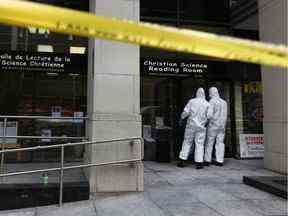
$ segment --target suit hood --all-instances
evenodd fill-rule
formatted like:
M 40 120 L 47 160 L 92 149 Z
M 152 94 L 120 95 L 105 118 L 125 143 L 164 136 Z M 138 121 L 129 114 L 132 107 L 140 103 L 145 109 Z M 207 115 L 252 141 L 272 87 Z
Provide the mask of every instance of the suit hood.
M 197 92 L 196 93 L 196 98 L 200 98 L 205 99 L 205 92 L 203 88 L 198 88 Z
M 211 87 L 209 90 L 209 97 L 212 98 L 219 97 L 219 93 L 217 88 L 215 87 Z

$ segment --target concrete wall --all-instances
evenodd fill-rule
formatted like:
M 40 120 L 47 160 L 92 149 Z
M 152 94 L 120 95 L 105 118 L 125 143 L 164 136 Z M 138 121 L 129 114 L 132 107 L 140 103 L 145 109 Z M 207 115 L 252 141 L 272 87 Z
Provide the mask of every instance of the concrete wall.
M 137 137 L 141 137 L 140 95 L 139 49 L 139 47 L 120 43 L 101 40 L 91 40 L 89 42 L 89 60 L 88 93 L 88 129 L 87 134 L 90 140 L 108 140 L 122 138 Z M 142 162 L 136 163 L 121 164 L 99 167 L 90 169 L 89 174 L 90 183 L 92 192 L 115 191 L 139 191 L 143 190 L 143 167 Z M 132 145 L 127 141 L 104 144 L 99 144 L 87 149 L 86 158 L 94 163 L 140 158 L 142 153 L 142 147 L 139 142 Z M 139 21 L 139 0 L 90 0 L 90 11 L 98 15 L 109 16 Z
M 287 129 L 287 113 L 288 105 L 287 107 L 288 97 L 287 91 L 288 74 L 287 70 L 278 68 L 264 67 L 262 69 L 263 90 L 264 116 L 265 155 L 264 160 L 266 168 L 283 173 L 287 173 Z M 260 37 L 262 41 L 270 41 L 268 42 L 287 44 L 287 13 L 288 5 L 287 0 L 258 0 L 259 14 L 259 23 Z

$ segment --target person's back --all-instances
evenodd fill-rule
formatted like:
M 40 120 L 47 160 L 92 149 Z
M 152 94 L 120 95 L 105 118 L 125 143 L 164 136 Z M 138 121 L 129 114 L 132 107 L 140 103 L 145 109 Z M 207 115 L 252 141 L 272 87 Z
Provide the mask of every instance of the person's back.
M 212 159 L 212 153 L 214 144 L 215 142 L 215 154 L 216 158 L 215 165 L 223 166 L 225 147 L 224 141 L 225 135 L 225 129 L 227 118 L 227 104 L 224 100 L 220 98 L 218 91 L 216 87 L 211 87 L 209 90 L 210 101 L 209 102 L 210 105 L 208 111 L 208 117 L 209 121 L 207 135 L 207 139 L 205 149 L 205 165 L 209 165 L 211 163 Z
M 205 98 L 205 92 L 203 88 L 199 88 L 196 94 L 196 98 L 191 99 L 185 107 L 180 119 L 188 118 L 185 130 L 184 140 L 183 142 L 181 151 L 179 155 L 180 161 L 177 166 L 184 167 L 184 163 L 187 159 L 191 148 L 195 141 L 195 148 L 194 157 L 197 169 L 203 168 L 204 145 L 206 134 L 206 128 L 205 126 L 207 122 L 208 118 L 208 114 L 209 104 Z
M 211 127 L 215 127 L 219 128 L 224 129 L 226 124 L 227 118 L 227 105 L 226 101 L 225 101 L 219 97 L 213 97 L 209 102 L 210 105 L 212 110 L 213 110 L 212 116 L 210 117 L 209 126 Z
M 201 91 L 197 91 L 196 98 L 191 99 L 188 103 L 184 109 L 184 112 L 183 112 L 181 117 L 184 118 L 188 116 L 188 119 L 187 124 L 193 125 L 200 128 L 205 128 L 205 124 L 207 123 L 207 115 L 209 104 L 206 100 L 205 97 L 205 93 Z M 188 115 L 189 112 L 189 117 Z

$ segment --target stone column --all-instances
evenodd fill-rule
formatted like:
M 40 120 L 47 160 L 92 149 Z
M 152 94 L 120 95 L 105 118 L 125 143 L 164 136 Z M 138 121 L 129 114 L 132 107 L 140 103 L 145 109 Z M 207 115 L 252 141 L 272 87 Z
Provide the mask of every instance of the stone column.
M 262 67 L 263 96 L 264 110 L 264 125 L 265 147 L 265 154 L 264 159 L 265 167 L 272 170 L 283 173 L 287 173 L 287 112 L 288 108 L 287 104 L 288 102 L 287 85 L 288 79 L 287 70 L 279 68 L 266 67 Z M 288 5 L 287 0 L 258 0 L 259 14 L 259 22 L 260 38 L 262 41 L 285 44 L 287 45 L 287 13 Z
M 140 94 L 139 50 L 138 46 L 115 42 L 91 39 L 89 42 L 89 51 L 88 92 L 88 112 L 87 133 L 90 140 L 108 140 L 122 138 L 141 137 Z M 110 165 L 89 169 L 89 176 L 91 192 L 134 191 L 143 191 L 143 166 L 142 162 Z M 141 143 L 132 144 L 128 141 L 98 144 L 86 150 L 86 158 L 91 162 L 98 163 L 139 158 L 143 153 Z M 103 16 L 114 17 L 139 21 L 139 0 L 90 0 L 90 12 Z

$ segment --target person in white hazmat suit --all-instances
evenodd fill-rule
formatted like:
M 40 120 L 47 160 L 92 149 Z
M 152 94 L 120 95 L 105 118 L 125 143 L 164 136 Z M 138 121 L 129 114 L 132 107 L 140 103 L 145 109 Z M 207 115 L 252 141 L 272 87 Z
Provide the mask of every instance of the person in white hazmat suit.
M 177 166 L 180 167 L 184 167 L 194 141 L 195 141 L 195 146 L 194 159 L 196 164 L 196 168 L 199 169 L 203 168 L 204 152 L 204 145 L 206 134 L 206 129 L 205 125 L 207 124 L 207 117 L 209 104 L 205 98 L 205 92 L 203 88 L 199 88 L 196 93 L 196 97 L 190 100 L 185 107 L 181 115 L 181 121 L 188 117 L 185 130 L 184 140 L 182 145 L 182 149 L 179 156 L 180 160 Z
M 216 87 L 211 87 L 209 90 L 209 95 L 210 99 L 209 102 L 210 105 L 208 111 L 208 115 L 209 121 L 207 129 L 207 135 L 205 147 L 204 165 L 209 166 L 212 160 L 212 152 L 215 143 L 215 160 L 217 160 L 212 163 L 218 166 L 223 166 L 224 158 L 225 146 L 224 142 L 225 134 L 225 130 L 227 118 L 227 102 L 220 98 L 218 91 Z

